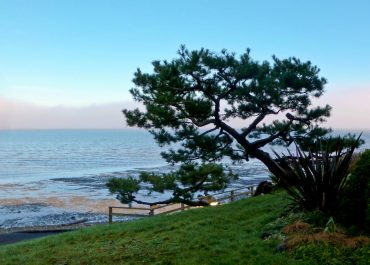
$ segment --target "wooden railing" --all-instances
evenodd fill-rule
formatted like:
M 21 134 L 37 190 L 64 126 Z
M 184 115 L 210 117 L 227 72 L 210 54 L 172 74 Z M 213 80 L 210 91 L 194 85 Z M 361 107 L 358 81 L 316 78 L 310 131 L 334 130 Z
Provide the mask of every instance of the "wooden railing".
M 254 192 L 256 185 L 251 185 L 249 186 L 225 192 L 213 194 L 212 195 L 217 201 L 225 203 L 234 201 L 243 197 L 251 196 L 255 193 Z
M 179 211 L 183 211 L 187 209 L 192 208 L 191 207 L 182 203 L 172 203 L 174 204 L 156 205 L 149 207 L 144 207 L 146 206 L 141 207 L 119 206 L 109 206 L 109 223 L 113 223 L 113 215 L 118 216 L 141 217 L 149 217 L 154 215 L 163 214 L 167 214 Z M 113 212 L 114 209 L 118 210 L 118 212 Z
M 165 214 L 186 210 L 194 207 L 180 203 L 172 203 L 174 204 L 156 205 L 150 206 L 132 207 L 131 205 L 125 206 L 109 206 L 109 211 L 108 215 L 109 223 L 113 223 L 113 216 L 118 216 L 141 217 L 149 217 L 154 215 Z M 245 197 L 252 196 L 254 192 L 256 185 L 252 185 L 247 187 L 233 190 L 225 192 L 213 194 L 211 195 L 214 200 L 220 203 L 225 203 L 234 201 Z M 113 212 L 114 208 L 117 211 Z

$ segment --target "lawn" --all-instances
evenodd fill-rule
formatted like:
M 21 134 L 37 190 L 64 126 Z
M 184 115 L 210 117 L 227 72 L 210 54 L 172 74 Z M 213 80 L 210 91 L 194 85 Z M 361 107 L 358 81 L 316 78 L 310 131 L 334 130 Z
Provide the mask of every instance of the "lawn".
M 0 264 L 112 264 L 256 264 L 316 264 L 308 259 L 295 260 L 292 254 L 284 253 L 277 253 L 275 249 L 279 240 L 261 240 L 261 234 L 267 225 L 275 220 L 287 209 L 288 201 L 284 193 L 276 193 L 238 201 L 225 205 L 191 210 L 166 216 L 157 216 L 124 223 L 118 223 L 111 225 L 100 225 L 41 239 L 0 247 Z

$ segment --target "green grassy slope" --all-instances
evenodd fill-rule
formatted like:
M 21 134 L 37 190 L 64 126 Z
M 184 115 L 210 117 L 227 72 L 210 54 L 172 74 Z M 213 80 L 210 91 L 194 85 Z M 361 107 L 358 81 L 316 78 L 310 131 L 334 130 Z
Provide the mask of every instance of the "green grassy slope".
M 264 241 L 259 238 L 265 225 L 278 217 L 284 210 L 287 201 L 283 194 L 273 194 L 239 201 L 226 205 L 192 210 L 167 216 L 157 216 L 132 222 L 109 225 L 102 225 L 37 240 L 0 247 L 0 264 L 110 264 L 270 264 L 306 264 L 301 261 L 294 260 L 287 255 L 275 253 L 276 241 Z

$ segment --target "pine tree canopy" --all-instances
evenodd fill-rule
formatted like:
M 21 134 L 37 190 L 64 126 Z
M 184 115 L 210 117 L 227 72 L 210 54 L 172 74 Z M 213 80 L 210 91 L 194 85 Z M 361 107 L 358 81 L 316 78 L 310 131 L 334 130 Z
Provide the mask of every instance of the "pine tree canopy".
M 217 162 L 226 157 L 234 161 L 248 161 L 250 157 L 258 159 L 274 174 L 279 173 L 279 167 L 270 154 L 262 149 L 265 145 L 289 145 L 293 142 L 306 144 L 313 139 L 326 135 L 330 130 L 319 126 L 330 114 L 331 109 L 329 105 L 319 106 L 313 105 L 313 99 L 318 98 L 323 94 L 326 79 L 319 75 L 320 69 L 309 61 L 303 62 L 296 58 L 280 59 L 273 55 L 271 61 L 260 62 L 252 59 L 249 50 L 239 56 L 224 50 L 218 53 L 203 49 L 191 51 L 182 46 L 179 50 L 177 58 L 170 61 L 153 61 L 153 73 L 143 73 L 139 68 L 134 75 L 133 82 L 135 86 L 130 91 L 135 100 L 144 106 L 133 110 L 123 110 L 128 125 L 146 129 L 153 135 L 156 142 L 162 147 L 166 147 L 161 156 L 169 163 L 181 165 L 178 171 L 160 175 L 144 173 L 137 179 L 129 178 L 117 183 L 109 182 L 111 191 L 119 194 L 119 199 L 123 202 L 135 201 L 135 193 L 139 188 L 139 183 L 149 183 L 152 190 L 160 192 L 171 191 L 173 195 L 165 202 L 178 201 L 189 202 L 194 201 L 194 195 L 200 191 L 206 192 L 223 189 L 235 175 L 230 172 L 225 173 L 224 167 Z

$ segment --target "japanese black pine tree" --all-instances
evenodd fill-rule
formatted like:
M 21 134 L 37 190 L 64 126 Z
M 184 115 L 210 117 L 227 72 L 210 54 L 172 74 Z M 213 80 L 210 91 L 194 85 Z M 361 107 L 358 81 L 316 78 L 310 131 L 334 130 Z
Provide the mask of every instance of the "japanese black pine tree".
M 142 104 L 143 109 L 123 110 L 128 125 L 146 129 L 152 134 L 159 145 L 167 149 L 161 155 L 168 163 L 181 165 L 179 170 L 171 173 L 158 175 L 143 172 L 139 178 L 111 179 L 107 184 L 111 192 L 116 193 L 123 203 L 138 201 L 134 194 L 140 189 L 141 182 L 149 183 L 152 190 L 160 192 L 171 191 L 171 196 L 163 202 L 178 202 L 195 203 L 194 194 L 199 191 L 213 191 L 223 189 L 234 175 L 227 171 L 217 162 L 226 157 L 234 161 L 248 161 L 250 157 L 260 160 L 272 174 L 279 175 L 281 169 L 272 156 L 261 148 L 270 144 L 288 145 L 293 142 L 306 144 L 313 139 L 325 135 L 329 130 L 319 126 L 330 114 L 331 106 L 314 106 L 312 99 L 321 97 L 327 80 L 319 75 L 319 69 L 309 61 L 303 62 L 297 58 L 279 59 L 273 55 L 271 62 L 266 61 L 260 62 L 252 59 L 249 50 L 238 56 L 223 49 L 219 54 L 205 49 L 190 51 L 182 46 L 178 52 L 178 57 L 170 61 L 153 61 L 153 73 L 143 73 L 139 68 L 132 79 L 135 87 L 130 90 L 134 100 Z M 240 128 L 232 125 L 237 122 Z M 147 202 L 153 204 L 159 202 Z

